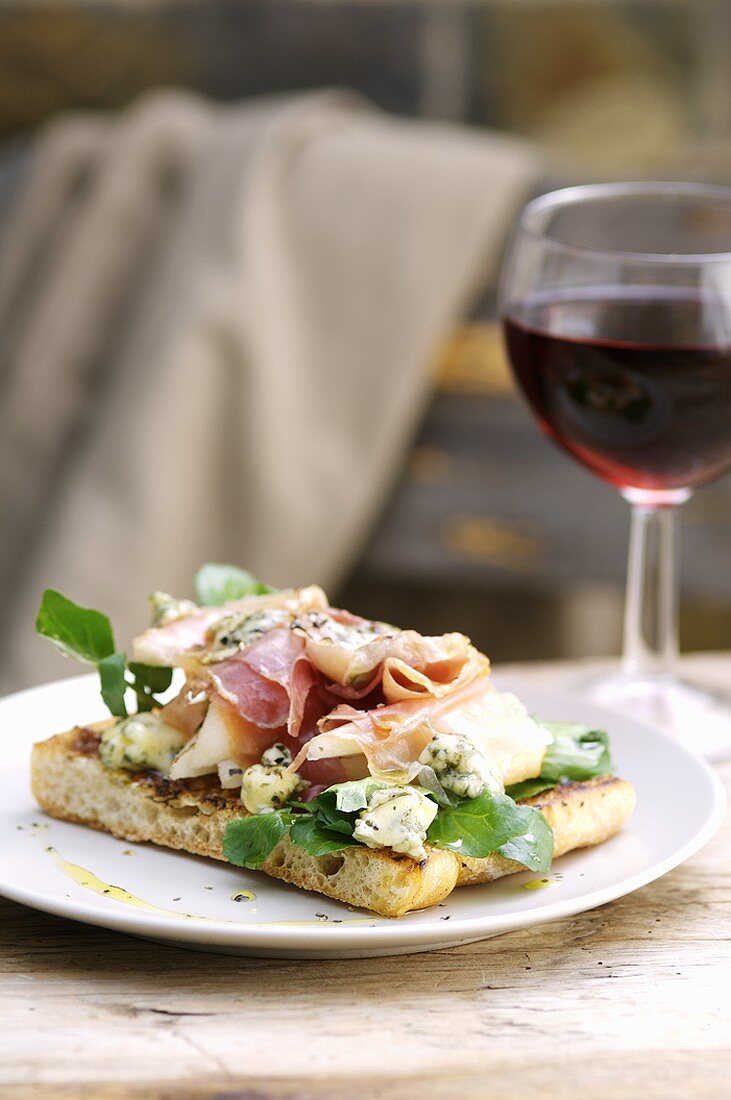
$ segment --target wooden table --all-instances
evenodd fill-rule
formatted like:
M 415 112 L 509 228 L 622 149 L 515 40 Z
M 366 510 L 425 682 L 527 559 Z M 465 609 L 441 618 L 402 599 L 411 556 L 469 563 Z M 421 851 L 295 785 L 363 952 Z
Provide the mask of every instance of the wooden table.
M 302 962 L 250 960 L 161 947 L 0 901 L 0 1097 L 70 1096 L 172 1098 L 211 1097 L 303 1100 L 441 1098 L 583 1098 L 721 1098 L 731 1094 L 731 827 L 727 824 L 709 846 L 682 867 L 638 893 L 574 918 L 456 949 L 372 961 Z M 731 655 L 696 658 L 691 663 L 710 682 L 729 682 Z M 564 666 L 523 666 L 538 679 L 559 683 L 573 670 Z M 727 784 L 731 781 L 731 764 L 720 767 Z

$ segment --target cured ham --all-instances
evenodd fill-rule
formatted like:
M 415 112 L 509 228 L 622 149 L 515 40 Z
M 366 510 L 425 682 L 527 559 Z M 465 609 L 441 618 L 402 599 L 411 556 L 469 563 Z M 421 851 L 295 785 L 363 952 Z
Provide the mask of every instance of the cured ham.
M 276 730 L 286 726 L 290 710 L 289 695 L 283 686 L 262 676 L 244 660 L 232 658 L 215 666 L 215 671 L 211 673 L 211 681 L 220 696 L 238 713 L 248 721 L 263 729 Z
M 394 781 L 405 782 L 413 780 L 420 770 L 419 757 L 436 733 L 448 733 L 467 737 L 483 753 L 492 770 L 505 783 L 515 782 L 529 774 L 538 774 L 542 757 L 552 737 L 532 720 L 525 709 L 514 696 L 497 692 L 489 679 L 487 668 L 460 688 L 438 697 L 405 700 L 364 712 L 346 705 L 337 708 L 320 722 L 321 733 L 305 745 L 292 765 L 297 770 L 304 762 L 344 756 L 363 755 L 371 774 Z
M 299 733 L 307 697 L 316 680 L 314 669 L 306 657 L 303 639 L 288 629 L 280 627 L 270 631 L 259 640 L 231 658 L 208 666 L 208 673 L 219 694 L 231 704 L 248 721 L 268 729 L 286 727 L 290 736 L 296 737 Z
M 327 598 L 323 590 L 317 585 L 299 589 L 287 589 L 265 595 L 248 596 L 217 607 L 198 609 L 191 614 L 180 617 L 164 625 L 150 628 L 133 641 L 134 660 L 152 665 L 169 666 L 186 665 L 186 659 L 206 646 L 210 632 L 216 623 L 234 614 L 241 615 L 269 609 L 281 609 L 295 614 L 327 608 Z
M 264 751 L 277 741 L 284 744 L 294 756 L 310 738 L 318 733 L 318 722 L 327 706 L 314 691 L 308 698 L 298 736 L 290 736 L 285 725 L 275 728 L 258 725 L 242 716 L 238 709 L 212 689 L 209 706 L 204 723 L 173 763 L 170 777 L 178 779 L 192 778 L 215 773 L 220 765 L 228 760 L 243 768 L 259 762 Z M 311 783 L 326 787 L 346 780 L 364 778 L 368 773 L 365 757 L 345 757 L 305 762 L 300 771 L 301 777 Z
M 439 637 L 423 637 L 412 631 L 405 631 L 394 639 L 384 663 L 382 677 L 383 692 L 386 700 L 391 702 L 428 697 L 439 698 L 457 690 L 488 669 L 489 661 L 476 650 L 463 634 L 450 634 Z
M 372 774 L 396 782 L 416 781 L 423 766 L 418 759 L 437 733 L 467 737 L 483 755 L 494 774 L 507 784 L 537 773 L 550 736 L 536 724 L 514 697 L 496 692 L 489 678 L 489 662 L 461 632 L 432 637 L 366 619 L 328 606 L 325 593 L 316 587 L 245 598 L 214 609 L 203 609 L 145 633 L 134 645 L 137 659 L 183 665 L 192 684 L 201 686 L 210 704 L 204 718 L 200 699 L 192 710 L 190 695 L 169 703 L 171 721 L 193 737 L 174 764 L 176 778 L 213 774 L 225 762 L 244 768 L 260 761 L 262 752 L 276 741 L 286 745 L 295 758 L 292 768 L 316 787 Z
M 343 685 L 326 679 L 324 683 L 328 692 L 333 698 L 333 707 L 341 700 L 353 702 L 362 702 L 373 696 L 380 695 L 372 705 L 376 705 L 385 701 L 381 688 L 383 677 L 382 668 L 378 667 L 369 678 L 358 684 Z M 368 709 L 364 701 L 362 709 Z
M 334 684 L 357 690 L 370 682 L 387 654 L 389 642 L 398 634 L 397 629 L 386 624 L 368 621 L 334 609 L 321 613 L 315 612 L 299 615 L 293 625 L 293 629 L 303 637 L 308 658 L 323 676 Z
M 344 698 L 357 699 L 373 690 L 376 683 L 382 680 L 384 696 L 388 702 L 428 695 L 439 696 L 466 682 L 479 672 L 486 661 L 461 633 L 451 633 L 436 637 L 425 637 L 412 630 L 399 631 L 387 624 L 369 621 L 330 608 L 327 612 L 298 615 L 292 628 L 304 637 L 307 655 L 312 663 L 330 682 L 332 691 Z
M 186 681 L 181 691 L 168 703 L 160 711 L 160 717 L 166 722 L 190 738 L 199 729 L 205 717 L 209 703 L 208 697 L 201 689 L 202 685 L 196 685 Z
M 494 691 L 485 674 L 480 680 L 446 698 L 409 699 L 364 711 L 342 704 L 319 722 L 320 734 L 306 744 L 293 763 L 293 768 L 298 768 L 304 761 L 362 754 L 366 757 L 372 774 L 392 774 L 407 775 L 411 778 L 416 774 L 418 757 L 433 736 L 433 723 L 444 706 L 457 707 L 464 705 L 466 696 L 477 693 L 480 698 L 486 691 Z

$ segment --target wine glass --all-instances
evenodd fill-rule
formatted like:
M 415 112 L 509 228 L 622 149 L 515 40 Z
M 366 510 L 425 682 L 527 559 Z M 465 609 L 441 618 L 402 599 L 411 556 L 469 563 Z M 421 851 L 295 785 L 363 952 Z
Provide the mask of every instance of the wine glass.
M 524 209 L 503 267 L 499 299 L 507 350 L 516 378 L 544 433 L 595 474 L 617 487 L 632 509 L 623 655 L 620 672 L 584 682 L 581 693 L 663 727 L 712 759 L 731 754 L 731 701 L 681 680 L 676 674 L 678 581 L 674 527 L 677 508 L 699 487 L 731 468 L 731 189 L 707 185 L 647 182 L 579 186 L 545 194 Z

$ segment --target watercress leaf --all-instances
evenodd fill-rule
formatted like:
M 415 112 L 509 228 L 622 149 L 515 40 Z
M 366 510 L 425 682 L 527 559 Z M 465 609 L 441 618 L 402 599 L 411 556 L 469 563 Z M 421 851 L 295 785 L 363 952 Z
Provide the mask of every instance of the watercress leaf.
M 515 801 L 520 802 L 528 799 L 547 790 L 552 789 L 556 784 L 554 780 L 547 780 L 540 777 L 534 779 L 529 779 L 506 787 L 505 793 Z
M 162 693 L 169 687 L 172 681 L 173 669 L 168 667 L 158 666 L 153 666 L 137 662 L 129 662 L 128 667 L 137 685 L 154 693 Z
M 99 660 L 98 667 L 103 701 L 113 715 L 117 717 L 126 717 L 128 713 L 125 702 L 125 691 L 127 686 L 125 678 L 125 655 L 121 653 L 114 653 Z
M 341 831 L 334 831 L 324 827 L 318 819 L 317 815 L 304 814 L 296 816 L 291 828 L 290 835 L 292 842 L 307 851 L 310 855 L 319 856 L 344 849 L 354 844 L 352 837 L 352 826 L 348 835 Z
M 287 811 L 275 811 L 271 813 L 256 815 L 229 822 L 224 833 L 223 852 L 226 859 L 232 864 L 253 869 L 260 869 L 281 839 L 289 832 L 294 816 Z
M 194 584 L 198 602 L 205 606 L 219 606 L 230 601 L 253 595 L 268 594 L 274 590 L 254 577 L 251 573 L 234 565 L 206 563 L 198 571 L 195 577 Z
M 554 787 L 557 783 L 568 780 L 581 781 L 612 772 L 612 767 L 607 734 L 578 723 L 548 722 L 542 724 L 554 735 L 554 741 L 548 748 L 545 755 L 540 776 L 508 787 L 505 793 L 517 801 L 523 801 Z
M 353 814 L 347 816 L 319 811 L 315 816 L 319 825 L 329 831 L 341 834 L 349 837 L 352 836 L 357 815 Z
M 531 833 L 534 811 L 532 807 L 519 806 L 508 796 L 485 792 L 474 799 L 463 799 L 454 807 L 441 807 L 427 834 L 429 842 L 437 847 L 448 848 L 465 855 L 483 858 L 499 849 L 511 839 Z
M 541 724 L 553 735 L 555 741 L 547 748 L 539 778 L 549 780 L 569 779 L 579 781 L 610 773 L 612 769 L 607 733 L 577 723 L 545 722 Z
M 64 655 L 92 665 L 115 653 L 115 648 L 112 630 L 109 618 L 98 611 L 81 607 L 54 590 L 48 588 L 43 594 L 36 621 L 36 629 L 39 634 L 48 638 Z
M 139 690 L 135 689 L 136 701 L 136 708 L 138 713 L 150 712 L 156 708 L 157 702 L 154 696 L 143 690 Z
M 523 835 L 512 838 L 496 850 L 504 857 L 515 861 L 534 871 L 544 872 L 550 869 L 553 855 L 554 840 L 552 831 L 546 819 L 540 811 L 532 807 L 522 807 L 530 812 L 530 820 L 527 824 L 527 830 Z
M 307 810 L 316 817 L 321 826 L 339 832 L 352 835 L 355 821 L 356 813 L 345 813 L 337 809 L 335 792 L 332 787 L 307 804 Z
M 339 833 L 348 836 L 352 836 L 355 822 L 356 815 L 340 816 L 330 816 L 319 813 L 316 816 L 317 823 L 330 831 Z
M 358 812 L 366 807 L 371 792 L 389 785 L 372 777 L 363 780 L 353 781 L 333 786 L 302 806 L 312 820 L 312 824 L 306 828 L 316 829 L 321 833 L 328 833 L 328 840 L 334 840 L 334 833 L 351 839 Z M 296 823 L 298 835 L 305 835 L 304 819 L 297 816 Z
M 151 666 L 136 662 L 130 662 L 128 667 L 132 677 L 130 685 L 136 693 L 138 711 L 149 711 L 161 705 L 161 701 L 153 693 L 165 691 L 172 681 L 173 669 L 160 666 Z

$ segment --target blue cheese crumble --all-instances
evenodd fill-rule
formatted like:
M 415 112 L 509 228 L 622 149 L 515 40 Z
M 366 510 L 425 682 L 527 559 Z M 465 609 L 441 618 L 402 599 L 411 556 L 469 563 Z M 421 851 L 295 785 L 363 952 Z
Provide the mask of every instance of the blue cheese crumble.
M 208 637 L 210 647 L 207 653 L 201 659 L 204 664 L 214 663 L 227 659 L 256 641 L 273 628 L 290 624 L 294 616 L 290 611 L 278 608 L 267 608 L 252 612 L 241 612 L 228 615 L 219 620 L 210 628 Z
M 471 740 L 463 736 L 450 734 L 436 734 L 419 757 L 419 762 L 429 766 L 433 769 L 442 787 L 447 791 L 459 797 L 476 798 L 487 790 L 502 792 L 502 785 L 499 780 L 492 772 L 487 760 Z
M 269 767 L 278 766 L 282 766 L 286 767 L 291 764 L 293 759 L 292 754 L 288 748 L 282 743 L 275 743 L 264 751 L 261 757 L 261 764 Z
M 118 768 L 136 771 L 152 769 L 167 773 L 174 758 L 187 741 L 186 736 L 180 731 L 166 723 L 156 713 L 140 713 L 117 721 L 102 733 L 99 749 L 99 754 L 103 764 L 108 768 Z
M 155 591 L 148 599 L 150 608 L 153 627 L 164 626 L 181 618 L 187 617 L 198 610 L 198 605 L 188 599 L 178 599 L 163 591 Z
M 302 789 L 304 784 L 296 773 L 287 771 L 286 767 L 281 765 L 268 766 L 264 764 L 254 764 L 244 771 L 241 790 L 241 799 L 247 811 L 252 814 L 268 813 L 283 807 L 291 797 Z
M 224 789 L 241 787 L 242 801 L 246 796 L 245 806 L 251 813 L 261 813 L 279 808 L 290 796 L 305 785 L 296 775 L 292 776 L 285 770 L 292 761 L 292 755 L 288 748 L 281 743 L 276 743 L 264 751 L 259 765 L 244 769 L 232 759 L 222 761 L 218 766 L 219 781 Z
M 293 621 L 292 628 L 314 642 L 325 643 L 349 650 L 356 650 L 369 643 L 378 639 L 395 636 L 398 632 L 398 628 L 384 622 L 366 620 L 354 623 L 341 623 L 331 615 L 318 611 L 310 611 L 299 615 Z
M 367 807 L 361 812 L 356 822 L 353 834 L 354 838 L 371 848 L 390 848 L 395 852 L 408 855 L 417 860 L 425 859 L 426 853 L 424 846 L 428 829 L 437 814 L 438 805 L 416 788 L 407 786 L 378 789 L 369 798 Z

